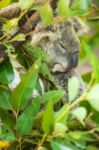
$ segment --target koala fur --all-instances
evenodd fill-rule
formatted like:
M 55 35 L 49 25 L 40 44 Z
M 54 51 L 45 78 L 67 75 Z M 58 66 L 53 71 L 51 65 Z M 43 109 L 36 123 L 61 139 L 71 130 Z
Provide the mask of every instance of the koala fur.
M 58 23 L 45 27 L 41 24 L 40 24 L 36 27 L 35 31 L 32 36 L 31 45 L 35 46 L 39 46 L 50 58 L 50 63 L 48 64 L 53 75 L 54 81 L 58 88 L 60 88 L 64 89 L 65 93 L 65 100 L 69 99 L 68 98 L 68 87 L 67 89 L 68 79 L 71 78 L 72 76 L 76 76 L 79 80 L 81 85 L 81 87 L 79 90 L 78 96 L 80 96 L 84 90 L 85 88 L 85 87 L 84 83 L 79 75 L 75 72 L 73 68 L 76 68 L 78 63 L 78 56 L 80 48 L 79 34 L 80 32 L 80 35 L 84 33 L 89 29 L 87 27 L 80 19 L 76 17 L 68 20 L 65 19 Z

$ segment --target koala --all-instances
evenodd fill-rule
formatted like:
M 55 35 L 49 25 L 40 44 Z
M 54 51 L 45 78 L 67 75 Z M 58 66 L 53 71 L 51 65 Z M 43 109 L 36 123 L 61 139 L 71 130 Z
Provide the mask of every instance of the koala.
M 70 20 L 62 20 L 60 23 L 51 25 L 47 27 L 45 27 L 41 25 L 37 25 L 36 29 L 32 36 L 31 45 L 39 46 L 50 58 L 50 62 L 49 66 L 50 66 L 52 72 L 64 72 L 68 70 L 69 69 L 74 68 L 77 66 L 78 62 L 78 56 L 80 48 L 80 42 L 78 37 L 78 33 L 80 33 L 82 29 L 85 32 L 79 22 L 80 28 L 79 26 L 77 31 L 77 25 L 78 27 L 77 21 L 75 22 L 76 21 L 72 19 Z
M 41 24 L 37 25 L 35 29 L 35 31 L 32 36 L 31 43 L 32 46 L 37 46 L 41 48 L 50 58 L 49 67 L 53 75 L 54 82 L 58 88 L 62 88 L 65 92 L 65 102 L 68 97 L 68 79 L 72 77 L 72 76 L 76 76 L 79 79 L 81 87 L 79 90 L 78 96 L 80 96 L 84 90 L 85 89 L 85 85 L 81 78 L 76 72 L 76 71 L 73 69 L 77 67 L 78 63 L 78 57 L 80 49 L 80 46 L 79 35 L 81 35 L 87 31 L 88 29 L 88 28 L 79 18 L 75 17 L 76 18 L 64 19 L 57 23 L 46 27 Z

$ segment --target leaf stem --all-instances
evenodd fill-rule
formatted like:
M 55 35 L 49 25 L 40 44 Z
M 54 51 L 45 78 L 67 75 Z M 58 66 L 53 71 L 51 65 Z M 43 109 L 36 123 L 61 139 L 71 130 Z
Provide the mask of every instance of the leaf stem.
M 38 147 L 42 146 L 47 137 L 47 135 L 49 134 L 45 133 L 42 138 L 39 144 L 38 143 Z

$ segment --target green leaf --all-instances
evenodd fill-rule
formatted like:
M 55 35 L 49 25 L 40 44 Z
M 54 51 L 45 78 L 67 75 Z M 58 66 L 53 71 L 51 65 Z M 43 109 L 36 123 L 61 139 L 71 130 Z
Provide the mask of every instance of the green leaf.
M 62 106 L 60 110 L 59 108 L 59 111 L 55 113 L 55 116 L 56 122 L 60 122 L 66 125 L 67 120 L 69 116 L 69 113 L 68 113 L 64 115 L 63 115 L 65 111 L 66 110 L 68 105 L 66 103 L 63 107 Z
M 99 84 L 96 84 L 96 86 L 95 84 L 89 92 L 87 96 L 88 101 L 93 108 L 97 111 L 99 112 Z
M 55 124 L 54 129 L 53 135 L 58 136 L 64 136 L 67 130 L 68 130 L 66 126 L 66 125 L 63 124 L 58 122 L 58 123 Z
M 84 124 L 84 119 L 85 119 L 87 115 L 87 111 L 85 107 L 79 107 L 75 109 L 72 111 L 72 113 L 78 120 L 83 126 Z
M 69 8 L 70 0 L 59 0 L 58 2 L 58 6 L 57 6 L 59 14 L 64 17 L 65 16 L 71 15 L 70 14 L 70 9 Z
M 29 98 L 32 96 L 32 92 L 35 87 L 38 77 L 38 72 L 41 64 L 41 60 L 37 60 L 30 68 L 26 74 L 24 76 L 21 81 L 13 92 L 12 94 L 11 101 L 13 108 L 19 109 L 23 109 L 27 103 Z
M 69 136 L 71 136 L 74 140 L 78 140 L 82 138 L 83 134 L 85 134 L 83 130 L 83 132 L 81 131 L 71 131 L 70 133 L 69 131 Z
M 81 8 L 86 11 L 88 9 L 91 4 L 92 0 L 82 0 L 81 4 Z
M 14 117 L 11 116 L 11 114 L 9 114 L 9 112 L 2 108 L 0 108 L 0 119 L 2 120 L 3 124 L 9 125 L 10 128 L 13 128 L 15 123 Z
M 0 83 L 7 84 L 11 83 L 12 82 L 14 78 L 14 74 L 12 66 L 9 60 L 5 61 L 4 63 L 0 64 Z
M 75 76 L 74 76 L 68 80 L 68 90 L 69 100 L 72 101 L 77 97 L 80 87 L 80 83 L 79 79 Z
M 49 62 L 50 60 L 49 56 L 43 51 L 42 50 L 41 48 L 37 47 L 33 47 L 32 45 L 26 44 L 25 43 L 24 48 L 26 48 L 27 51 L 32 52 L 34 57 L 37 59 L 41 57 L 42 60 L 46 62 Z
M 4 124 L 3 125 L 1 129 L 0 140 L 10 141 L 11 142 L 16 140 L 14 139 L 16 139 L 13 131 L 8 125 Z
M 11 104 L 9 99 L 11 95 L 11 93 L 8 89 L 0 87 L 0 107 L 4 109 L 10 110 L 12 108 L 11 105 Z
M 87 12 L 89 8 L 90 4 L 91 6 L 91 1 L 93 0 L 78 0 L 80 1 L 76 0 L 73 0 L 72 4 L 72 8 L 76 10 L 82 10 L 83 12 L 83 14 Z M 79 13 L 78 14 L 79 16 Z
M 49 133 L 52 131 L 54 123 L 54 118 L 53 105 L 52 101 L 49 101 L 48 105 L 45 111 L 44 112 L 42 122 L 42 128 L 44 132 L 48 134 Z
M 89 45 L 83 40 L 81 41 L 82 45 L 82 46 L 85 51 L 88 58 L 88 61 L 89 59 L 93 69 L 92 70 L 97 81 L 98 83 L 99 81 L 99 62 L 98 57 L 94 54 L 92 49 L 91 49 L 90 45 Z
M 51 80 L 52 80 L 52 76 L 48 67 L 47 64 L 43 63 L 42 63 L 40 68 L 40 72 L 45 76 L 46 76 Z
M 51 144 L 52 150 L 74 150 L 74 149 L 68 146 L 64 146 L 64 145 L 54 141 L 52 141 Z
M 33 4 L 32 0 L 19 0 L 19 7 L 24 10 L 25 9 L 27 9 L 32 6 L 32 2 Z
M 42 99 L 43 99 L 44 102 L 47 102 L 52 101 L 53 104 L 55 104 L 60 100 L 62 99 L 65 93 L 63 90 L 52 90 L 54 91 L 49 91 L 44 94 Z
M 34 102 L 33 100 L 33 103 L 28 106 L 27 107 L 24 112 L 20 115 L 18 119 L 17 118 L 16 128 L 21 135 L 26 135 L 30 133 L 32 129 L 33 125 L 33 120 L 34 122 L 35 117 L 38 112 L 40 108 L 41 100 L 38 98 L 36 98 Z
M 88 147 L 87 145 L 87 150 L 97 150 L 99 149 L 94 146 L 90 145 Z
M 37 150 L 49 150 L 45 147 L 44 147 L 40 146 Z
M 25 35 L 21 33 L 17 35 L 10 41 L 25 41 Z
M 47 3 L 46 3 L 42 6 L 37 7 L 37 8 L 40 13 L 41 18 L 42 20 L 45 25 L 49 25 L 53 20 L 53 12 L 51 7 L 48 1 Z

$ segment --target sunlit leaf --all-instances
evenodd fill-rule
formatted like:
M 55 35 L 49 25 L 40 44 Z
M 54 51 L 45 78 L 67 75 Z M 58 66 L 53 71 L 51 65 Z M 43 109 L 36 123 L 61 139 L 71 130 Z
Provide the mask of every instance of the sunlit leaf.
M 9 5 L 11 1 L 12 0 L 0 0 L 0 8 L 2 8 Z
M 97 111 L 99 111 L 99 84 L 96 84 L 96 86 L 95 84 L 89 92 L 87 96 L 88 101 L 93 108 Z
M 41 18 L 44 24 L 47 25 L 48 25 L 52 22 L 53 18 L 53 12 L 51 7 L 48 1 L 47 3 L 46 3 L 42 6 L 37 7 L 37 8 L 40 13 Z
M 68 90 L 69 100 L 72 101 L 77 97 L 80 87 L 80 83 L 79 79 L 75 76 L 74 76 L 68 80 Z
M 39 60 L 37 60 L 30 68 L 26 74 L 24 76 L 21 81 L 13 92 L 12 94 L 11 101 L 13 107 L 17 109 L 23 109 L 25 106 L 28 100 L 32 95 L 33 88 L 35 88 L 36 82 L 38 78 L 38 72 L 40 67 L 41 61 Z
M 12 18 L 14 19 L 7 20 L 5 24 L 4 25 L 4 29 L 7 33 L 11 33 L 9 32 L 16 30 L 16 26 L 18 25 L 18 18 Z
M 79 121 L 83 126 L 84 124 L 84 119 L 85 119 L 87 115 L 87 111 L 85 107 L 77 107 L 79 108 L 75 108 L 72 112 L 72 113 Z
M 58 6 L 57 6 L 59 14 L 62 16 L 67 16 L 71 13 L 70 12 L 69 6 L 70 0 L 59 0 L 58 2 Z
M 54 123 L 54 118 L 53 105 L 52 101 L 51 100 L 48 104 L 48 105 L 45 111 L 44 112 L 42 122 L 42 128 L 45 133 L 48 133 L 52 131 Z
M 33 1 L 31 0 L 19 0 L 19 5 L 21 9 L 27 9 L 32 5 Z
M 17 35 L 11 40 L 14 41 L 24 41 L 25 39 L 25 35 L 21 33 Z
M 68 130 L 66 126 L 66 125 L 63 124 L 58 122 L 58 123 L 55 124 L 54 128 L 53 135 L 60 136 L 64 136 L 65 132 Z

